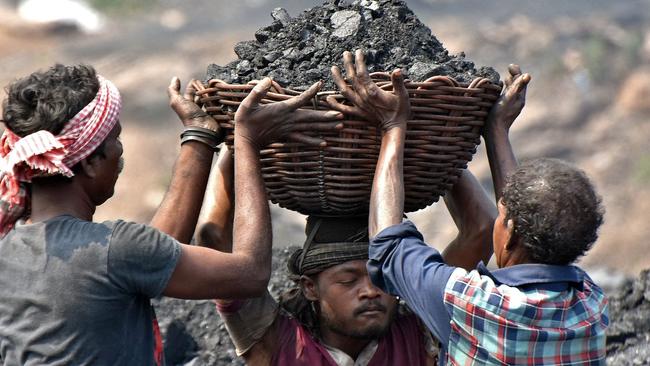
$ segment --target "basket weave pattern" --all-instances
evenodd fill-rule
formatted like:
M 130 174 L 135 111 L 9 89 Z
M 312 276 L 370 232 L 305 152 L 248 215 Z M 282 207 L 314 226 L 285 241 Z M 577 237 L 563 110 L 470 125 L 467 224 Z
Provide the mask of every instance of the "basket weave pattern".
M 280 141 L 269 145 L 260 152 L 263 177 L 270 200 L 286 208 L 308 215 L 337 216 L 349 216 L 367 213 L 373 178 L 381 141 L 381 133 L 373 123 L 346 115 L 343 129 L 328 131 L 300 131 L 306 135 L 323 139 L 328 143 L 326 147 L 311 146 L 296 142 Z M 460 84 L 447 76 L 436 76 L 424 82 L 407 82 L 406 87 L 410 97 L 412 116 L 407 125 L 404 161 L 405 212 L 421 209 L 435 202 L 451 188 L 475 152 L 480 140 L 480 132 L 490 109 L 498 97 L 501 87 L 483 78 L 476 79 L 470 84 Z M 228 84 L 219 80 L 211 80 L 205 89 L 197 92 L 206 111 L 215 118 L 226 132 L 226 144 L 233 144 L 234 115 L 238 106 L 254 86 L 254 83 L 243 85 Z M 275 84 L 262 103 L 271 103 L 285 100 L 300 93 Z M 332 95 L 344 103 L 345 99 L 338 92 L 319 92 L 312 104 L 303 108 L 326 110 L 331 109 L 325 101 L 325 96 Z M 373 73 L 372 78 L 383 90 L 393 90 L 387 73 Z

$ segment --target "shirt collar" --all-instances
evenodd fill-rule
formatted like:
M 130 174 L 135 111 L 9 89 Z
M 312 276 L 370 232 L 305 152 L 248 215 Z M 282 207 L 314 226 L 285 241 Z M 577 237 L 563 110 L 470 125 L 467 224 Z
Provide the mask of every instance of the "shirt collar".
M 485 266 L 483 262 L 480 262 L 477 267 L 479 273 L 490 277 L 497 283 L 515 287 L 536 284 L 541 284 L 564 283 L 571 286 L 581 288 L 584 280 L 585 275 L 583 271 L 574 266 L 539 264 L 521 264 L 498 269 L 491 271 Z

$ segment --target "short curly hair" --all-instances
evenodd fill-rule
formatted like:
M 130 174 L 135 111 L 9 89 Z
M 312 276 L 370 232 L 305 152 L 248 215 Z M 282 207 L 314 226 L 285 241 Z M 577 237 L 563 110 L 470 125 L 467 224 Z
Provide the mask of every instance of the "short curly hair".
M 28 76 L 17 80 L 5 88 L 7 96 L 2 104 L 3 108 L 2 122 L 14 133 L 22 137 L 41 130 L 46 130 L 55 135 L 59 134 L 67 122 L 94 99 L 99 89 L 99 83 L 95 69 L 91 66 L 83 65 L 68 66 L 57 64 L 48 70 L 35 72 Z M 102 143 L 89 157 L 104 155 L 104 144 Z M 72 171 L 77 171 L 79 167 L 75 166 Z
M 543 158 L 528 161 L 521 164 L 515 172 L 508 177 L 503 193 L 503 202 L 507 211 L 505 220 L 513 220 L 515 233 L 521 240 L 531 261 L 537 263 L 566 265 L 574 262 L 591 248 L 598 236 L 598 230 L 603 221 L 604 210 L 599 197 L 589 179 L 582 170 L 566 162 L 556 159 Z

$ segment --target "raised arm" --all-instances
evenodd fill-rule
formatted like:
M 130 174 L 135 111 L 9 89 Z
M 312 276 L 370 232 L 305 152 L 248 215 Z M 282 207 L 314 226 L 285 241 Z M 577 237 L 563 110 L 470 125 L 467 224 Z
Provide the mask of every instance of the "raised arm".
M 277 322 L 275 322 L 278 304 L 267 291 L 263 296 L 244 300 L 215 300 L 219 312 L 238 354 L 244 358 L 247 365 L 252 366 L 269 364 L 277 348 Z M 222 252 L 230 253 L 232 249 L 232 236 L 234 212 L 234 164 L 232 151 L 224 147 L 210 176 L 202 210 L 197 227 L 196 243 Z
M 390 74 L 393 86 L 393 93 L 380 89 L 371 79 L 366 67 L 364 54 L 361 50 L 357 50 L 353 61 L 353 55 L 346 51 L 343 56 L 347 77 L 352 82 L 352 87 L 348 86 L 342 76 L 338 67 L 332 67 L 333 78 L 343 95 L 355 105 L 349 106 L 338 103 L 335 98 L 331 97 L 327 99 L 332 107 L 340 111 L 361 117 L 376 123 L 382 132 L 382 142 L 373 183 L 370 203 L 369 222 L 369 234 L 371 238 L 386 227 L 401 223 L 404 209 L 403 157 L 406 127 L 406 123 L 410 115 L 410 106 L 408 94 L 405 87 L 403 76 L 400 70 L 396 70 Z
M 259 149 L 282 136 L 289 136 L 299 140 L 320 143 L 325 142 L 295 134 L 297 130 L 338 128 L 341 123 L 333 121 L 343 117 L 340 113 L 298 109 L 314 97 L 320 86 L 319 82 L 302 94 L 282 102 L 267 104 L 261 104 L 271 86 L 271 80 L 267 78 L 258 84 L 244 100 L 239 107 L 235 117 L 236 124 L 234 149 L 235 153 L 235 204 L 232 253 L 225 253 L 203 247 L 183 245 L 180 259 L 164 292 L 165 296 L 199 299 L 222 298 L 242 298 L 260 296 L 265 293 L 271 270 L 271 223 L 268 203 L 262 179 Z
M 508 136 L 510 127 L 525 105 L 525 99 L 527 86 L 531 79 L 529 74 L 522 74 L 519 66 L 511 64 L 508 69 L 509 74 L 505 80 L 505 89 L 490 113 L 485 128 L 484 126 L 483 134 L 486 144 L 487 153 L 493 180 L 496 202 L 500 200 L 507 176 L 515 170 L 518 165 Z
M 497 214 L 496 208 L 472 173 L 468 170 L 463 170 L 458 180 L 452 189 L 444 198 L 445 203 L 459 231 L 457 236 L 445 249 L 442 254 L 446 263 L 453 266 L 461 267 L 467 270 L 471 270 L 475 268 L 479 261 L 488 262 L 493 253 L 492 236 L 493 225 Z
M 224 146 L 215 165 L 212 170 L 208 183 L 201 213 L 198 221 L 195 239 L 196 244 L 202 246 L 207 247 L 224 252 L 232 252 L 232 236 L 234 213 L 234 162 L 232 151 Z
M 214 154 L 214 150 L 206 144 L 198 141 L 189 141 L 182 144 L 178 157 L 174 165 L 171 182 L 162 202 L 151 221 L 150 225 L 170 235 L 181 242 L 187 243 L 191 240 L 200 210 Z M 180 95 L 180 81 L 175 76 L 168 88 L 171 108 L 175 111 L 186 128 L 202 128 L 213 132 L 219 143 L 221 142 L 219 127 L 215 120 L 206 114 L 194 101 L 196 90 L 196 81 L 191 81 L 186 88 L 184 95 Z

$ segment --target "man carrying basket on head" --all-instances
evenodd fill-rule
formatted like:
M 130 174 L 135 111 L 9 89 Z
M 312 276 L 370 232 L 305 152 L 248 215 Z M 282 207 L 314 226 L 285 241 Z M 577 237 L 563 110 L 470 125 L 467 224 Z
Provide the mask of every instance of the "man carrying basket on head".
M 368 256 L 368 216 L 331 218 L 309 216 L 305 231 L 307 238 L 303 248 L 294 252 L 286 265 L 297 286 L 276 300 L 267 292 L 262 297 L 245 300 L 217 300 L 217 307 L 235 345 L 237 354 L 243 357 L 248 365 L 303 365 L 307 366 L 368 365 L 435 365 L 438 354 L 438 342 L 422 324 L 419 319 L 394 297 L 371 284 L 366 267 Z M 464 171 L 445 199 L 448 208 L 459 228 L 459 235 L 445 250 L 445 257 L 449 262 L 470 269 L 482 260 L 488 261 L 493 251 L 483 243 L 491 241 L 492 224 L 496 215 L 496 209 L 470 171 Z M 207 191 L 204 216 L 199 224 L 198 241 L 204 245 L 217 244 L 212 248 L 229 252 L 233 201 L 232 188 L 232 154 L 223 150 Z M 392 73 L 396 91 L 403 82 L 400 73 Z M 351 54 L 345 53 L 346 65 Z M 372 112 L 371 118 L 377 118 L 377 113 Z M 342 80 L 337 76 L 340 86 Z

